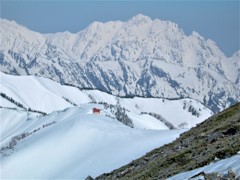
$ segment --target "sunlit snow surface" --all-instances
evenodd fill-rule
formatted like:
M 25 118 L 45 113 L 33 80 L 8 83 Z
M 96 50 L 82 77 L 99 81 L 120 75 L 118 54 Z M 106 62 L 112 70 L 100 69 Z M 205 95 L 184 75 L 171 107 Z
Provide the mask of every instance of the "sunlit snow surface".
M 0 73 L 1 77 L 1 92 L 12 98 L 23 105 L 24 107 L 48 113 L 47 116 L 27 111 L 18 107 L 14 104 L 6 99 L 0 97 L 1 106 L 6 108 L 0 108 L 1 120 L 1 129 L 0 133 L 1 147 L 7 147 L 13 137 L 26 133 L 30 134 L 25 138 L 18 141 L 13 150 L 10 149 L 1 151 L 1 179 L 84 179 L 89 175 L 95 177 L 103 173 L 109 172 L 126 164 L 152 150 L 174 140 L 187 129 L 179 130 L 171 130 L 162 122 L 147 114 L 140 114 L 143 112 L 147 113 L 152 112 L 160 115 L 176 127 L 182 123 L 186 123 L 189 128 L 204 120 L 211 115 L 211 111 L 195 100 L 191 99 L 170 100 L 153 98 L 120 98 L 119 101 L 122 107 L 126 108 L 126 112 L 133 122 L 135 128 L 131 128 L 114 119 L 114 113 L 109 109 L 104 108 L 104 106 L 96 103 L 91 103 L 92 101 L 105 103 L 116 105 L 117 99 L 115 96 L 95 90 L 80 90 L 74 87 L 66 86 L 61 85 L 49 79 L 31 76 L 13 76 Z M 200 112 L 199 117 L 192 115 L 188 108 L 184 109 L 184 104 L 192 106 Z M 92 107 L 101 108 L 101 115 L 92 114 Z M 74 107 L 72 103 L 76 103 L 78 107 Z M 112 118 L 105 116 L 110 114 Z M 16 110 L 8 108 L 18 108 Z M 70 104 L 66 99 L 72 102 Z
M 0 72 L 1 78 L 0 84 L 1 86 L 1 92 L 12 98 L 27 108 L 29 108 L 48 113 L 58 110 L 62 110 L 68 107 L 74 106 L 64 99 L 65 98 L 80 106 L 93 101 L 100 102 L 104 102 L 115 105 L 116 103 L 116 97 L 112 95 L 96 90 L 82 90 L 82 91 L 75 87 L 65 86 L 48 79 L 34 76 L 17 76 L 7 75 Z M 146 115 L 141 115 L 141 112 L 150 112 L 158 114 L 177 127 L 181 124 L 186 123 L 185 128 L 189 128 L 192 127 L 206 119 L 213 114 L 211 111 L 199 102 L 195 100 L 187 98 L 178 100 L 169 100 L 158 98 L 144 98 L 137 97 L 133 98 L 120 98 L 121 105 L 131 112 L 128 112 L 136 128 L 157 129 L 166 129 L 166 126 L 160 121 L 148 116 L 149 120 L 146 125 Z M 16 108 L 16 105 L 1 97 L 0 98 L 1 106 L 6 107 Z M 198 118 L 188 111 L 188 105 L 192 105 L 200 113 Z M 185 102 L 187 105 L 186 109 L 183 109 Z
M 1 124 L 1 146 L 5 146 L 12 136 L 20 134 L 24 132 L 31 132 L 35 129 L 40 128 L 40 130 L 19 141 L 13 150 L 8 150 L 8 156 L 1 155 L 1 179 L 58 179 L 62 178 L 69 179 L 83 179 L 90 175 L 94 177 L 103 173 L 108 172 L 125 164 L 143 155 L 149 151 L 172 141 L 178 137 L 184 130 L 143 130 L 130 128 L 113 119 L 101 115 L 97 115 L 89 113 L 94 105 L 83 105 L 81 108 L 73 107 L 67 109 L 62 112 L 54 112 L 48 116 L 37 119 L 31 119 L 27 121 L 24 113 L 14 118 L 6 116 L 9 112 L 14 110 L 1 109 L 2 113 Z M 54 121 L 57 122 L 43 129 L 43 125 Z

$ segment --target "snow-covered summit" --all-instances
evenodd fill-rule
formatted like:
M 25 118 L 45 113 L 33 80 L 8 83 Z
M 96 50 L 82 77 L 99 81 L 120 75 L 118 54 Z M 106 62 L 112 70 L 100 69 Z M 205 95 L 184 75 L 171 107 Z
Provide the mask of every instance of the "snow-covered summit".
M 16 23 L 15 21 L 9 21 L 4 19 L 0 19 L 1 28 L 0 29 L 0 36 L 1 40 L 0 47 L 1 50 L 10 50 L 10 49 L 17 52 L 25 54 L 31 54 L 42 53 L 42 49 L 44 50 L 46 47 L 45 43 L 45 39 L 42 34 L 36 32 L 30 31 L 25 27 Z
M 239 50 L 233 54 L 232 58 L 240 58 L 240 50 Z
M 138 15 L 132 17 L 132 18 L 127 21 L 127 23 L 138 25 L 150 23 L 152 22 L 152 19 L 149 17 L 142 14 L 138 14 Z

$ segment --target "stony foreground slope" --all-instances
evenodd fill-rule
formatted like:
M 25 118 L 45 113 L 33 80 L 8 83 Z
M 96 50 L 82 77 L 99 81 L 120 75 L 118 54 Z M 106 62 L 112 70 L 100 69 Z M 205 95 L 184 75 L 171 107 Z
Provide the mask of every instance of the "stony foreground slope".
M 189 131 L 184 133 L 176 140 L 170 144 L 164 146 L 154 150 L 137 160 L 133 161 L 129 164 L 118 169 L 110 173 L 101 175 L 96 179 L 117 179 L 115 178 L 124 179 L 164 179 L 184 171 L 191 170 L 208 164 L 216 159 L 221 159 L 229 157 L 236 154 L 240 149 L 240 103 L 238 103 L 233 106 L 218 114 L 213 116 L 202 123 L 193 128 Z

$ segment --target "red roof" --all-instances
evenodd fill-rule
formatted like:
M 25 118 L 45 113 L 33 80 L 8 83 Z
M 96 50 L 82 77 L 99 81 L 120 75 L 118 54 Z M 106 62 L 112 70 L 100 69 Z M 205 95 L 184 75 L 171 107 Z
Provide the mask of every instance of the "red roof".
M 100 109 L 94 108 L 93 109 L 93 113 L 100 113 Z

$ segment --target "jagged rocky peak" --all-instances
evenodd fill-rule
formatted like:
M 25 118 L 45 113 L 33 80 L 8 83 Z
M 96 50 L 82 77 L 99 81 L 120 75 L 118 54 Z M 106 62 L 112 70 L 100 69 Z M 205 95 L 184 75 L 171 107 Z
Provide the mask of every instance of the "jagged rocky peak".
M 1 29 L 0 30 L 1 33 L 6 31 L 7 29 L 8 31 L 13 29 L 17 30 L 15 29 L 22 29 L 20 28 L 25 29 L 26 29 L 25 27 L 19 24 L 15 21 L 13 20 L 9 20 L 0 18 Z
M 45 44 L 46 39 L 45 38 L 42 34 L 35 32 L 31 31 L 25 27 L 16 23 L 15 21 L 10 21 L 3 19 L 1 19 L 0 38 L 1 42 L 0 45 L 0 49 L 3 50 L 12 50 L 19 53 L 26 54 L 31 53 L 31 54 L 35 53 L 39 53 L 42 49 L 46 49 Z
M 236 58 L 240 58 L 240 50 L 239 50 L 233 54 L 232 57 Z M 240 61 L 240 60 L 239 59 L 239 61 Z
M 153 20 L 149 17 L 142 14 L 137 14 L 139 15 L 134 16 L 127 21 L 128 23 L 133 24 L 139 25 L 142 24 L 147 23 L 151 23 L 152 21 Z

